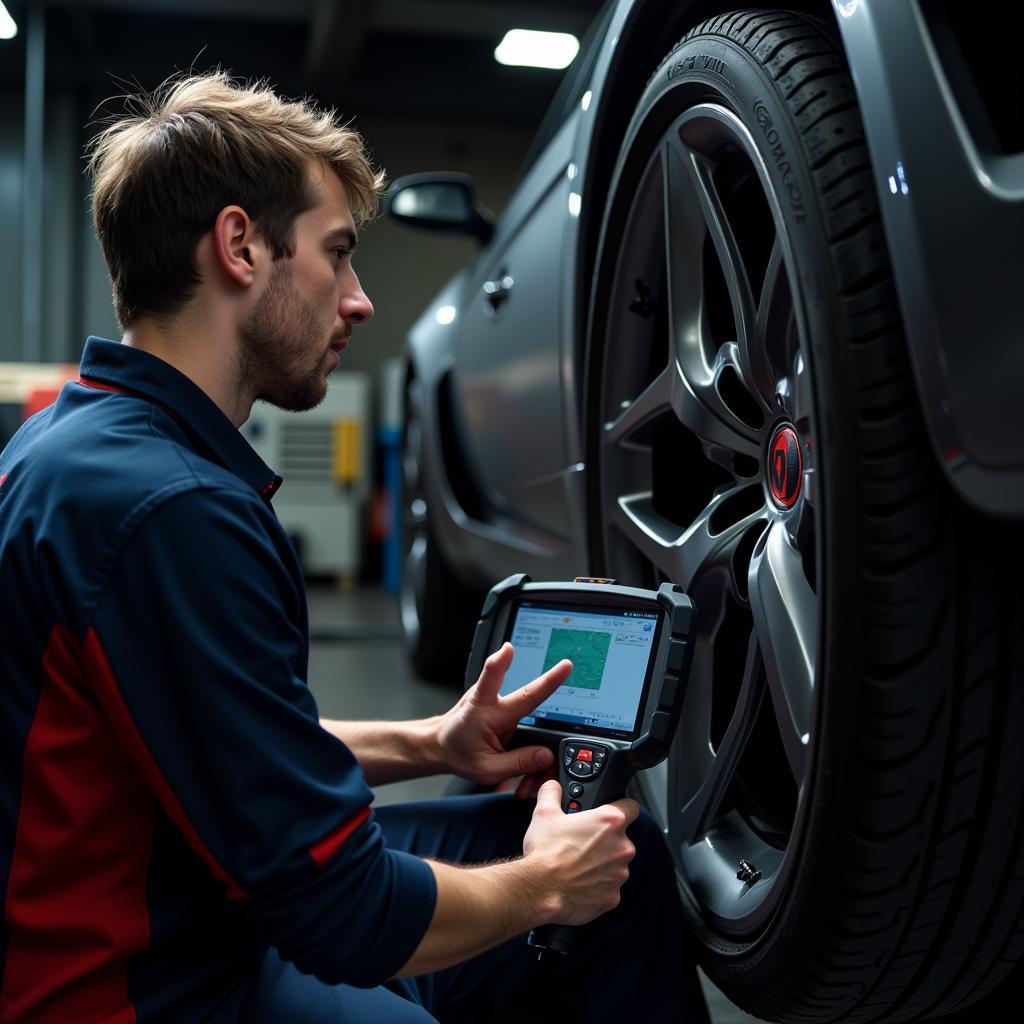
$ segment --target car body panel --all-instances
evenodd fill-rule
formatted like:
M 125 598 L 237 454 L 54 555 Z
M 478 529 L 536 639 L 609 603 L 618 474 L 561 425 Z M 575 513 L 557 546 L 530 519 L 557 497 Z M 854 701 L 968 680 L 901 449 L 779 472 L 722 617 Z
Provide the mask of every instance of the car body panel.
M 512 490 L 517 496 L 516 506 L 525 519 L 563 536 L 568 528 L 564 513 L 544 501 L 542 509 L 532 507 L 533 481 L 545 481 L 565 467 L 558 311 L 561 305 L 563 264 L 561 251 L 562 222 L 567 216 L 568 184 L 564 168 L 568 164 L 571 124 L 564 127 L 534 169 L 532 193 L 539 196 L 537 202 L 503 234 L 501 244 L 490 247 L 466 277 L 454 330 L 455 377 L 454 389 L 459 406 L 467 420 L 467 446 L 481 484 L 493 504 L 501 509 Z M 483 288 L 489 282 L 507 282 L 499 304 Z
M 467 451 L 445 450 L 441 403 L 447 401 L 443 380 L 455 378 L 455 352 L 454 323 L 443 325 L 436 319 L 439 308 L 461 304 L 467 275 L 461 273 L 446 286 L 411 330 L 407 348 L 408 372 L 421 384 L 424 452 L 424 484 L 437 542 L 450 567 L 471 586 L 489 586 L 497 579 L 528 566 L 540 578 L 551 578 L 575 571 L 585 557 L 584 538 L 569 531 L 565 534 L 532 525 L 516 512 L 506 512 L 506 508 L 517 509 L 522 496 L 511 486 L 505 499 L 496 503 L 486 494 L 486 513 L 470 516 L 458 501 L 451 481 L 454 459 L 468 461 Z M 579 475 L 577 466 L 561 467 L 546 478 L 526 482 L 535 506 L 552 508 L 551 515 L 565 522 L 578 521 L 567 510 L 579 515 L 582 487 L 572 479 Z M 456 471 L 473 473 L 471 462 Z M 458 420 L 458 409 L 450 409 L 448 413 Z M 459 435 L 467 434 L 463 421 Z
M 985 512 L 1009 516 L 1024 515 L 1024 430 L 1007 428 L 1019 417 L 1021 384 L 1024 380 L 1024 290 L 1020 286 L 1024 264 L 1024 156 L 982 152 L 970 134 L 945 76 L 917 0 L 896 3 L 874 0 L 834 0 L 839 28 L 849 59 L 864 120 L 916 383 L 935 452 L 953 485 L 968 502 Z

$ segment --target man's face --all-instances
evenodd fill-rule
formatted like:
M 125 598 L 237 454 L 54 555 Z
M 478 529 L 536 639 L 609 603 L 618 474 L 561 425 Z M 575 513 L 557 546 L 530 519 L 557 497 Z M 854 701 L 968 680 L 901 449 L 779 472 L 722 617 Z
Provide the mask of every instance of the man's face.
M 339 363 L 338 353 L 345 347 L 354 325 L 373 316 L 373 307 L 360 286 L 351 262 L 355 241 L 354 224 L 344 188 L 337 176 L 324 165 L 313 165 L 310 172 L 316 204 L 296 219 L 294 256 L 275 261 L 267 285 L 241 329 L 238 371 L 241 386 L 258 398 L 287 411 L 303 411 L 317 406 L 326 396 L 327 376 Z

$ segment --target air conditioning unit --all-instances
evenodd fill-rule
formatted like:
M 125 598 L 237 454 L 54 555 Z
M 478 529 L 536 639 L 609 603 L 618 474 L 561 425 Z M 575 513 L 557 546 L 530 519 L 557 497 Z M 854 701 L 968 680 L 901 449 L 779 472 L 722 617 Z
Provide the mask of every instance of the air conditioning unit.
M 285 482 L 272 501 L 281 524 L 293 538 L 307 576 L 333 575 L 346 584 L 357 581 L 364 547 L 363 528 L 366 507 L 371 491 L 372 450 L 369 377 L 359 373 L 334 373 L 329 379 L 327 395 L 321 406 L 303 413 L 288 413 L 259 402 L 242 430 L 251 444 L 269 466 L 283 477 Z

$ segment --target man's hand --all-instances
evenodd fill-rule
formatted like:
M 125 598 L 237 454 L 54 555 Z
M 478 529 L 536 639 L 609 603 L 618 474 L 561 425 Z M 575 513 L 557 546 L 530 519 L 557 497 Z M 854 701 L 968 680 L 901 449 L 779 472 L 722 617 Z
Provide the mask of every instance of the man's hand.
M 524 838 L 524 866 L 537 864 L 540 877 L 548 880 L 556 901 L 547 923 L 566 925 L 582 925 L 618 905 L 620 888 L 628 878 L 628 865 L 636 853 L 633 843 L 625 836 L 625 829 L 639 816 L 639 805 L 627 797 L 577 814 L 565 814 L 561 808 L 561 785 L 552 779 L 539 789 L 536 808 L 529 828 Z
M 427 860 L 437 881 L 437 898 L 433 918 L 426 934 L 399 975 L 414 976 L 447 968 L 537 926 L 547 924 L 582 925 L 617 906 L 635 849 L 624 830 L 639 814 L 638 804 L 627 798 L 570 816 L 560 811 L 561 787 L 555 780 L 541 786 L 533 819 L 524 839 L 523 858 L 470 868 Z
M 436 737 L 449 771 L 468 780 L 484 784 L 496 784 L 518 775 L 527 777 L 516 792 L 525 796 L 531 789 L 530 780 L 554 766 L 554 754 L 542 746 L 527 746 L 506 752 L 504 745 L 513 733 L 520 718 L 532 711 L 552 694 L 568 677 L 572 669 L 571 661 L 563 660 L 527 685 L 504 697 L 498 694 L 514 654 L 512 644 L 506 643 L 487 659 L 479 679 L 440 720 Z

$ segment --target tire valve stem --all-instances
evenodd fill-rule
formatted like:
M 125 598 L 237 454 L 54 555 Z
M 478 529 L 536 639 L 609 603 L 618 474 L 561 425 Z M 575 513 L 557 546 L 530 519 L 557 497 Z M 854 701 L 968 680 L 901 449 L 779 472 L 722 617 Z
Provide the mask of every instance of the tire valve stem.
M 629 307 L 629 311 L 637 314 L 646 319 L 653 315 L 655 311 L 655 304 L 652 294 L 651 286 L 645 279 L 637 279 L 635 283 L 635 295 Z
M 735 877 L 748 885 L 752 885 L 762 878 L 760 871 L 744 859 L 740 859 L 740 868 Z

